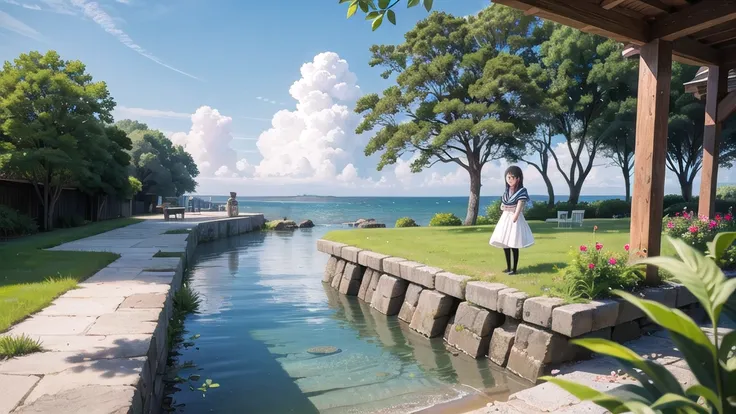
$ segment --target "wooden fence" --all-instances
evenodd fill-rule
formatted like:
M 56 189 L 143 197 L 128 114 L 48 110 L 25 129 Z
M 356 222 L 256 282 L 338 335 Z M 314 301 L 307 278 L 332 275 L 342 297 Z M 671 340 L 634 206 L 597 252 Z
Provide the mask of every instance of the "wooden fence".
M 98 218 L 98 205 L 105 199 L 88 195 L 76 189 L 71 188 L 63 190 L 56 204 L 54 214 L 54 225 L 58 227 L 73 220 L 87 220 L 91 221 L 104 220 L 122 217 L 128 217 L 132 215 L 132 204 L 130 200 L 121 200 L 109 195 Z M 43 206 L 32 185 L 26 182 L 11 180 L 0 180 L 0 205 L 5 205 L 33 218 L 42 225 Z

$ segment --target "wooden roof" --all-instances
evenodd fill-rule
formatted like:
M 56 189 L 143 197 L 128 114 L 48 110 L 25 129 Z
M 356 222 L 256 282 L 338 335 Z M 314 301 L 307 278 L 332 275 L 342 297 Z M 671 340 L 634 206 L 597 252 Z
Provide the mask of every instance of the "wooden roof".
M 493 2 L 522 10 L 527 14 L 553 21 L 587 32 L 618 40 L 626 44 L 641 45 L 657 39 L 672 41 L 674 59 L 687 64 L 700 65 L 718 65 L 728 68 L 736 68 L 736 0 L 493 0 Z
M 704 66 L 698 70 L 694 79 L 684 84 L 686 92 L 694 94 L 696 98 L 699 99 L 706 95 L 707 83 L 708 67 Z M 736 70 L 733 69 L 729 71 L 728 80 L 728 92 L 736 91 Z

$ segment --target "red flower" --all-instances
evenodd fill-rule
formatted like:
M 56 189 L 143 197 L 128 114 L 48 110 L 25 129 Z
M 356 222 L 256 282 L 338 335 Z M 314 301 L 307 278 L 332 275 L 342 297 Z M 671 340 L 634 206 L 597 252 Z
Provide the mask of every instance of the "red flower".
M 587 250 L 587 246 L 583 245 L 580 246 L 580 251 L 583 252 L 587 252 L 588 248 Z
M 595 246 L 596 250 L 600 251 L 603 247 L 602 243 L 596 242 Z
M 717 215 L 716 213 L 715 219 L 718 221 L 720 221 L 722 218 L 721 214 L 719 212 Z
M 713 220 L 711 220 L 709 224 L 709 229 L 711 229 L 711 230 L 717 227 L 717 222 Z
M 628 251 L 630 250 L 630 246 L 629 244 L 625 244 L 624 248 L 627 252 Z
M 593 269 L 595 268 L 595 264 L 591 263 L 589 263 L 588 268 L 592 270 Z
M 698 227 L 694 225 L 690 226 L 689 229 L 690 233 L 694 234 L 698 232 Z
M 678 213 L 677 211 L 675 214 L 676 217 L 679 217 L 680 215 L 679 211 Z
M 724 217 L 726 221 L 731 221 L 733 217 L 731 213 L 729 213 L 724 216 Z
M 611 257 L 608 262 L 612 266 L 617 264 L 617 260 L 613 257 Z
M 671 221 L 670 220 L 667 224 L 667 228 L 671 229 L 674 228 L 674 223 Z

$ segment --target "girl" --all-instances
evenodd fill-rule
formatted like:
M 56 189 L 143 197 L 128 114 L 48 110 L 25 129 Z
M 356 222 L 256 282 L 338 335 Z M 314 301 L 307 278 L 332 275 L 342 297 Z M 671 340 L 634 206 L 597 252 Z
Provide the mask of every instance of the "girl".
M 507 266 L 504 272 L 510 275 L 516 274 L 519 256 L 519 249 L 528 247 L 534 244 L 534 238 L 530 228 L 523 216 L 523 210 L 526 203 L 530 199 L 527 191 L 523 184 L 523 172 L 518 166 L 510 166 L 505 173 L 506 189 L 501 199 L 501 206 L 502 214 L 489 241 L 489 245 L 504 249 Z M 513 254 L 513 269 L 511 265 L 511 253 Z

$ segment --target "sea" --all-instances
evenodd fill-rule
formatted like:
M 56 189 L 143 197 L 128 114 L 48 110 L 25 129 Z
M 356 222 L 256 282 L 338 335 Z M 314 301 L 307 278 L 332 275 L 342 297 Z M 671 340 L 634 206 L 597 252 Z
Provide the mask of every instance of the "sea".
M 393 227 L 397 219 L 403 217 L 411 217 L 419 226 L 426 226 L 435 213 L 454 213 L 457 217 L 464 219 L 467 211 L 468 197 L 333 197 L 311 196 L 275 197 L 242 197 L 237 197 L 240 213 L 263 213 L 268 220 L 287 218 L 294 221 L 309 220 L 319 226 L 343 226 L 361 219 L 373 219 L 389 227 Z M 494 196 L 481 196 L 479 214 L 485 214 L 485 208 L 500 197 Z M 581 196 L 580 201 L 589 202 L 608 199 L 624 199 L 624 196 Z M 196 195 L 195 197 L 216 203 L 225 203 L 229 196 Z M 547 195 L 531 195 L 532 201 L 548 201 Z M 567 201 L 567 196 L 556 197 L 556 201 Z

